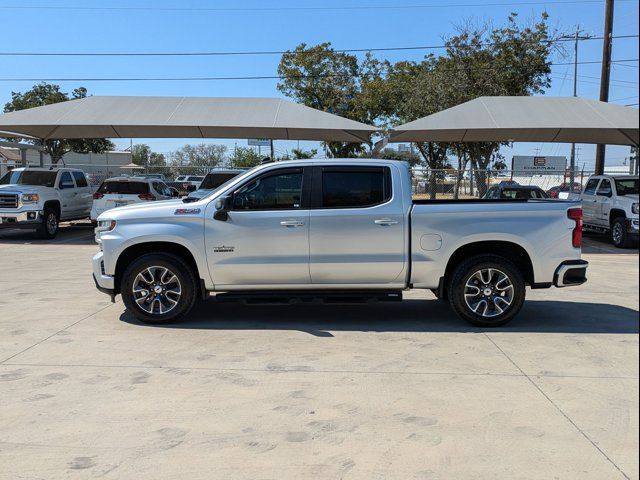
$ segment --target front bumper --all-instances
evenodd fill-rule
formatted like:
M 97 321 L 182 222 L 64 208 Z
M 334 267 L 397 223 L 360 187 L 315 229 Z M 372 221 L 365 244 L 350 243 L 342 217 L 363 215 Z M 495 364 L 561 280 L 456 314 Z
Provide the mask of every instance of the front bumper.
M 113 276 L 105 274 L 104 269 L 103 252 L 98 252 L 93 258 L 92 262 L 93 270 L 93 276 L 96 287 L 101 292 L 109 295 L 113 302 L 115 297 L 115 280 Z
M 632 235 L 638 235 L 640 230 L 640 220 L 638 219 L 627 219 L 627 232 Z
M 588 266 L 588 262 L 584 260 L 572 260 L 561 263 L 560 265 L 556 270 L 554 277 L 554 285 L 557 287 L 561 287 L 576 286 L 584 284 L 587 280 L 586 273 Z
M 18 212 L 4 210 L 6 211 L 0 211 L 0 228 L 37 228 L 42 223 L 43 219 L 42 211 L 36 210 L 30 210 Z

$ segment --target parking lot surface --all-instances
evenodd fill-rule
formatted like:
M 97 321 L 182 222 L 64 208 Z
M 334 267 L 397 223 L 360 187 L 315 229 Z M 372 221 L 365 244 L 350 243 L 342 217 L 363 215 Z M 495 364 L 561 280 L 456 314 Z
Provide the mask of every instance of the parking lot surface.
M 141 325 L 125 312 L 121 300 L 114 304 L 94 289 L 89 260 L 97 249 L 89 225 L 66 226 L 56 240 L 44 242 L 25 232 L 0 231 L 0 479 L 114 478 L 253 479 L 452 479 L 481 478 L 520 479 L 595 479 L 638 478 L 638 251 L 619 251 L 594 236 L 586 237 L 585 258 L 591 262 L 588 284 L 577 288 L 530 291 L 521 315 L 505 328 L 484 331 L 465 324 L 428 292 L 411 292 L 402 304 L 285 306 L 248 306 L 216 303 L 213 297 L 199 306 L 184 323 L 162 327 Z

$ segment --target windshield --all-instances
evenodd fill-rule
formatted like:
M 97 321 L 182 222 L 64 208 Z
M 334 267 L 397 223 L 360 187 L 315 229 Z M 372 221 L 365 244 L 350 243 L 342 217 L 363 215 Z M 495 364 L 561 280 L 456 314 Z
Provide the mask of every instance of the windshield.
M 639 194 L 639 178 L 631 178 L 629 179 L 616 179 L 615 182 L 616 187 L 617 195 L 622 196 L 628 195 Z
M 227 172 L 223 173 L 212 173 L 207 175 L 204 179 L 199 188 L 205 190 L 210 190 L 218 188 L 229 180 L 236 177 L 240 172 Z
M 22 170 L 18 171 L 12 171 L 8 173 L 0 179 L 0 184 L 9 184 L 26 185 L 39 186 L 54 187 L 57 173 L 56 171 L 43 171 Z

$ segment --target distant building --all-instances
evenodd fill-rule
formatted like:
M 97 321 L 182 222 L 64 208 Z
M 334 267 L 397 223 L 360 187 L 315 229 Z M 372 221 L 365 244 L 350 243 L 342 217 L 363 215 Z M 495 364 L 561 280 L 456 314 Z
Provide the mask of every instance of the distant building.
M 2 176 L 17 166 L 21 164 L 21 155 L 18 149 L 4 147 L 0 147 L 0 176 Z

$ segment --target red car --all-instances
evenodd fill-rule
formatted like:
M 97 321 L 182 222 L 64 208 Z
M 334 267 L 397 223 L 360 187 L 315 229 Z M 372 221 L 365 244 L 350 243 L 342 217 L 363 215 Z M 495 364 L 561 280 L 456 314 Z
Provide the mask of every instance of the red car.
M 573 183 L 573 191 L 571 188 L 569 182 L 565 182 L 560 185 L 553 187 L 546 192 L 549 198 L 558 198 L 561 192 L 566 192 L 581 193 L 582 189 L 582 185 L 580 183 L 576 182 Z

